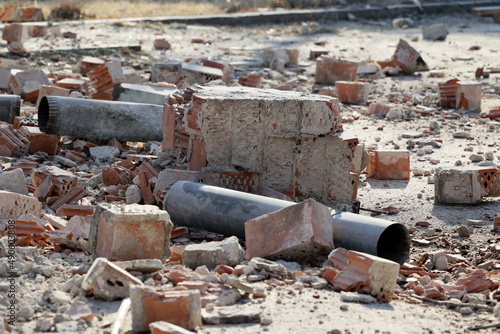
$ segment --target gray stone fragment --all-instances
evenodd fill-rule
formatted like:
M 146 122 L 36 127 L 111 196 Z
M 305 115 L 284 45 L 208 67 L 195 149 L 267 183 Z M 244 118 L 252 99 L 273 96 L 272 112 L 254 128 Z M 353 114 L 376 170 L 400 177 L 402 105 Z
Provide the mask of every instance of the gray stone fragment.
M 112 262 L 119 267 L 127 271 L 136 271 L 141 272 L 146 274 L 155 272 L 164 269 L 164 266 L 161 260 L 157 259 L 138 259 L 140 260 L 122 261 Z
M 125 194 L 126 196 L 126 204 L 134 204 L 139 203 L 142 199 L 142 194 L 141 190 L 136 184 L 129 186 Z
M 257 257 L 254 257 L 249 263 L 249 265 L 258 271 L 263 270 L 263 269 L 270 273 L 278 274 L 283 276 L 287 274 L 287 269 L 282 265 L 276 262 Z
M 182 255 L 184 265 L 192 269 L 194 269 L 205 264 L 208 268 L 212 269 L 221 264 L 228 265 L 234 267 L 245 259 L 245 252 L 238 242 L 238 238 L 234 236 L 219 242 L 210 242 L 199 244 L 186 246 Z
M 361 294 L 356 292 L 348 292 L 342 291 L 340 292 L 341 296 L 341 300 L 347 302 L 353 302 L 366 304 L 375 303 L 378 301 L 373 296 Z
M 202 315 L 203 323 L 211 325 L 229 324 L 260 323 L 260 310 L 254 307 L 250 307 L 244 309 L 237 305 L 234 306 L 217 308 L 211 311 L 202 310 Z
M 11 171 L 7 171 L 0 173 L 0 189 L 9 191 L 17 193 L 24 195 L 29 195 L 29 193 L 23 171 L 21 168 L 17 168 Z
M 129 285 L 144 285 L 141 281 L 131 275 L 126 271 L 104 258 L 97 258 L 92 265 L 85 277 L 82 283 L 82 288 L 87 291 L 91 291 L 95 297 L 101 298 L 107 300 L 113 300 L 128 297 L 129 295 Z
M 446 39 L 446 37 L 449 33 L 447 27 L 443 24 L 435 24 L 428 27 L 424 27 L 422 31 L 423 36 L 424 40 L 438 41 L 442 41 Z
M 54 158 L 54 160 L 60 163 L 65 166 L 70 167 L 76 167 L 77 165 L 77 163 L 70 159 L 57 155 L 55 155 Z
M 120 150 L 116 147 L 112 146 L 100 146 L 96 147 L 92 147 L 89 149 L 91 158 L 95 160 L 108 160 L 113 157 L 117 157 L 120 153 Z

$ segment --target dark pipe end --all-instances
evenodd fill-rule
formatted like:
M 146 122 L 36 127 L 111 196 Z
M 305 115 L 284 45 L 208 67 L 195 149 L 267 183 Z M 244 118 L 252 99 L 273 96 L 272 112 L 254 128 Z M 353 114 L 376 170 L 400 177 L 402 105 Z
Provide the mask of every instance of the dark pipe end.
M 387 227 L 384 231 L 379 238 L 377 245 L 377 256 L 391 260 L 403 265 L 408 257 L 410 251 L 411 239 L 409 233 L 407 229 L 403 224 L 396 223 Z
M 50 108 L 47 97 L 43 97 L 40 102 L 38 109 L 38 122 L 40 131 L 45 132 L 49 119 L 49 114 Z

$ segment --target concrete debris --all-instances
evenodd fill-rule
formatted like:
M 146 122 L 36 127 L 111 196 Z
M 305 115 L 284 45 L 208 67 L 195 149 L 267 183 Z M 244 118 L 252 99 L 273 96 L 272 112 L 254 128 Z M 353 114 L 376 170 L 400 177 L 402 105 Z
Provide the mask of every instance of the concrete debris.
M 158 259 L 165 260 L 170 257 L 170 236 L 172 225 L 168 213 L 150 205 L 126 204 L 101 204 L 96 207 L 92 220 L 89 235 L 89 251 L 95 258 L 100 257 L 104 257 L 112 261 L 125 261 L 141 259 Z
M 442 24 L 435 24 L 427 27 L 423 27 L 422 32 L 424 40 L 437 41 L 444 41 L 449 33 L 448 29 L 447 29 L 446 25 Z
M 483 197 L 488 195 L 498 172 L 498 168 L 493 168 L 474 166 L 467 167 L 445 168 L 438 168 L 434 177 L 435 199 L 435 203 L 464 204 L 476 204 L 481 203 Z
M 261 312 L 256 308 L 241 309 L 241 308 L 232 306 L 234 307 L 229 307 L 217 308 L 211 311 L 202 310 L 203 323 L 206 324 L 212 325 L 231 324 L 260 323 L 261 319 Z
M 296 205 L 284 208 L 278 211 L 249 220 L 245 224 L 246 246 L 246 258 L 263 257 L 271 259 L 281 259 L 291 261 L 305 261 L 311 263 L 316 262 L 333 249 L 333 234 L 331 220 L 331 214 L 329 208 L 311 199 Z
M 132 318 L 132 327 L 134 331 L 148 331 L 150 324 L 159 321 L 165 321 L 189 330 L 194 329 L 202 324 L 200 293 L 198 290 L 193 291 L 177 290 L 178 291 L 142 286 L 131 286 L 130 291 Z
M 396 283 L 399 272 L 399 264 L 394 262 L 371 255 L 353 251 L 348 251 L 342 248 L 338 248 L 328 255 L 329 261 L 334 270 L 337 270 L 337 274 L 332 276 L 328 275 L 324 277 L 333 287 L 336 291 L 355 291 L 360 293 L 369 294 L 375 297 L 379 300 L 390 301 L 393 297 L 394 287 Z
M 244 259 L 245 253 L 242 247 L 239 245 L 238 238 L 234 237 L 231 237 L 219 242 L 211 242 L 194 245 L 187 245 L 182 254 L 183 264 L 188 267 L 194 269 L 202 265 L 206 265 L 208 268 L 212 269 L 221 264 L 232 266 L 239 264 Z
M 143 286 L 142 282 L 138 279 L 131 275 L 126 271 L 115 264 L 103 258 L 96 258 L 83 280 L 81 284 L 82 289 L 89 292 L 96 297 L 108 300 L 113 300 L 129 297 L 129 289 L 132 285 Z

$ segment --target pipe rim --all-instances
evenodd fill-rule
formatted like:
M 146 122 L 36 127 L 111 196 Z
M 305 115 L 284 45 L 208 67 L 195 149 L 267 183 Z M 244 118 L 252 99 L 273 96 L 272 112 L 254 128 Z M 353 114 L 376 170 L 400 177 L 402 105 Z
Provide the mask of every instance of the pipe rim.
M 403 265 L 409 256 L 410 251 L 411 239 L 408 230 L 404 225 L 399 223 L 395 223 L 387 227 L 382 233 L 379 238 L 377 242 L 377 256 L 388 259 Z

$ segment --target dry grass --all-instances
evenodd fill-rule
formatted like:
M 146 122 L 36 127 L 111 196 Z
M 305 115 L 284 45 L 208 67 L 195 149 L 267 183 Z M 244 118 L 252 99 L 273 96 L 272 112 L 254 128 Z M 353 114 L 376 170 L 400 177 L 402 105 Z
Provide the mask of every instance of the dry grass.
M 191 3 L 187 2 L 175 3 L 162 3 L 147 1 L 146 0 L 133 2 L 122 0 L 117 1 L 87 1 L 82 4 L 82 10 L 87 16 L 98 18 L 115 18 L 138 17 L 167 16 L 184 16 L 191 15 L 214 14 L 223 12 L 219 7 L 208 3 Z
M 10 5 L 25 6 L 31 6 L 35 5 L 41 7 L 46 18 L 48 18 L 52 10 L 57 7 L 68 3 L 81 9 L 86 18 L 104 19 L 109 18 L 144 17 L 165 16 L 180 16 L 210 14 L 222 13 L 225 11 L 215 4 L 206 2 L 196 3 L 187 1 L 183 1 L 178 3 L 163 1 L 139 0 L 132 1 L 128 0 L 54 0 L 37 1 L 32 0 L 28 1 L 14 1 L 2 2 L 2 6 Z

